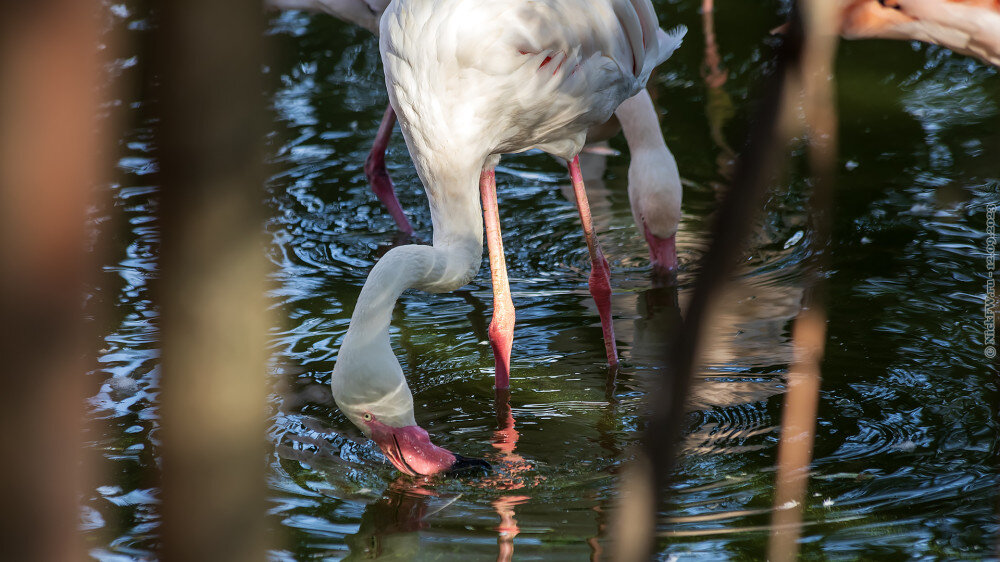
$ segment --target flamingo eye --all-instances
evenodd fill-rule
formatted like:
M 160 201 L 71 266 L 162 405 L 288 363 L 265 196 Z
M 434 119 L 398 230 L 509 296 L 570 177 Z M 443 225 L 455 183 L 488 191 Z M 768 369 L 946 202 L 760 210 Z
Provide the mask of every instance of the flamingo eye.
M 373 420 L 373 417 L 371 413 L 367 412 L 363 414 L 363 417 L 364 421 L 369 422 Z

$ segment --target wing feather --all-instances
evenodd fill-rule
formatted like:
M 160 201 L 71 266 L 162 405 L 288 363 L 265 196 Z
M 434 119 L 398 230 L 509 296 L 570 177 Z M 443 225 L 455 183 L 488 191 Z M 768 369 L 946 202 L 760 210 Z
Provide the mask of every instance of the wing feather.
M 405 120 L 422 119 L 431 128 L 451 131 L 452 139 L 467 134 L 459 144 L 479 142 L 477 135 L 489 137 L 485 144 L 497 153 L 519 151 L 537 147 L 561 156 L 573 154 L 581 148 L 586 128 L 607 120 L 619 104 L 643 88 L 653 68 L 678 46 L 684 31 L 667 34 L 660 30 L 650 0 L 394 0 L 383 19 L 383 56 L 388 80 L 395 83 L 396 97 L 412 105 L 401 117 Z

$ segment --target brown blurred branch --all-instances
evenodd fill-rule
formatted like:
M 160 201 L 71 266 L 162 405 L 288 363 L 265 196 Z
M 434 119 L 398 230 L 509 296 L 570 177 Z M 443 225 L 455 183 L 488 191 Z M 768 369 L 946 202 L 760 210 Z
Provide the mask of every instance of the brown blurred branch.
M 709 321 L 711 304 L 732 277 L 754 219 L 761 207 L 771 173 L 787 157 L 784 150 L 786 137 L 779 128 L 792 100 L 790 95 L 793 91 L 790 76 L 800 61 L 802 30 L 797 8 L 793 7 L 793 25 L 778 51 L 774 71 L 766 80 L 762 90 L 761 101 L 752 124 L 746 146 L 737 163 L 732 183 L 718 208 L 711 234 L 711 246 L 700 262 L 699 274 L 681 327 L 666 350 L 664 378 L 649 400 L 650 412 L 637 460 L 624 470 L 622 481 L 622 502 L 617 514 L 615 544 L 616 560 L 644 560 L 650 557 L 654 544 L 658 508 L 664 504 L 675 463 L 685 404 L 691 388 L 701 349 L 703 332 Z
M 156 38 L 159 114 L 159 154 L 162 173 L 162 280 L 160 289 L 163 344 L 161 410 L 163 430 L 163 528 L 162 559 L 170 561 L 255 561 L 265 557 L 265 373 L 267 320 L 264 293 L 266 267 L 262 250 L 261 205 L 264 117 L 260 66 L 265 59 L 260 8 L 239 0 L 174 0 L 162 4 Z
M 4 452 L 0 468 L 0 542 L 4 559 L 24 561 L 79 560 L 83 555 L 79 532 L 79 496 L 82 484 L 81 425 L 83 408 L 84 358 L 83 284 L 92 255 L 85 254 L 85 214 L 99 174 L 98 153 L 101 143 L 95 132 L 99 82 L 97 2 L 80 0 L 56 0 L 26 3 L 8 2 L 0 5 L 0 321 L 2 325 L 0 356 L 4 361 L 3 391 L 0 395 L 0 448 Z
M 794 360 L 789 373 L 778 454 L 775 497 L 768 560 L 796 560 L 807 493 L 809 470 L 811 464 L 826 334 L 825 287 L 824 279 L 830 235 L 830 216 L 835 178 L 837 119 L 832 80 L 833 65 L 838 39 L 839 6 L 825 0 L 801 0 L 805 37 L 799 74 L 809 145 L 809 159 L 813 180 L 813 190 L 810 202 L 812 235 L 810 239 L 810 255 L 806 262 L 805 287 L 802 309 L 793 326 Z

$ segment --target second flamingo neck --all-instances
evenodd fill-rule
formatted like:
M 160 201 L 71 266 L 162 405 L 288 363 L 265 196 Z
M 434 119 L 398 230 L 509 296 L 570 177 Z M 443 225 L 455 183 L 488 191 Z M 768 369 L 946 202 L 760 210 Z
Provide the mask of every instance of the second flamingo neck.
M 657 113 L 647 90 L 643 90 L 620 105 L 615 113 L 620 123 L 630 151 L 634 153 L 641 150 L 658 149 L 665 149 L 666 147 L 661 131 Z

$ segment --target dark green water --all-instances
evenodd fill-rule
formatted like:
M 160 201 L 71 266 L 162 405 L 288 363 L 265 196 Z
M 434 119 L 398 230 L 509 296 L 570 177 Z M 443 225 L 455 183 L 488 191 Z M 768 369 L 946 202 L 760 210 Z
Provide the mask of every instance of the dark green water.
M 265 197 L 274 308 L 279 321 L 272 333 L 270 497 L 275 560 L 493 558 L 512 549 L 515 559 L 582 559 L 601 551 L 618 471 L 628 458 L 648 380 L 656 375 L 658 344 L 676 322 L 693 280 L 693 263 L 706 247 L 706 231 L 727 173 L 726 145 L 738 148 L 750 125 L 751 101 L 771 53 L 767 31 L 781 22 L 779 3 L 718 2 L 716 20 L 725 84 L 706 87 L 700 1 L 656 2 L 664 26 L 684 23 L 691 29 L 684 45 L 650 82 L 665 134 L 687 182 L 678 245 L 682 266 L 679 290 L 651 288 L 644 243 L 632 224 L 626 193 L 627 155 L 607 158 L 604 182 L 590 182 L 592 206 L 613 271 L 614 313 L 624 367 L 613 382 L 608 380 L 598 318 L 587 291 L 588 257 L 574 206 L 565 196 L 566 170 L 545 154 L 506 158 L 498 172 L 500 207 L 517 318 L 510 399 L 517 433 L 498 433 L 487 335 L 492 295 L 486 265 L 472 284 L 450 295 L 405 294 L 393 322 L 393 343 L 414 392 L 418 419 L 444 447 L 489 459 L 498 470 L 481 479 L 419 481 L 398 475 L 333 406 L 327 382 L 357 294 L 373 262 L 398 240 L 393 223 L 367 187 L 362 165 L 386 102 L 375 38 L 326 17 L 291 13 L 272 18 L 269 31 L 279 52 L 267 71 L 274 126 L 268 143 L 272 173 L 264 194 L 247 185 L 247 195 Z M 837 68 L 841 142 L 829 289 L 829 334 L 802 548 L 806 559 L 992 558 L 997 540 L 997 369 L 983 353 L 987 204 L 1000 202 L 1000 75 L 994 70 L 939 49 L 894 42 L 843 43 Z M 801 297 L 807 186 L 797 166 L 770 191 L 764 215 L 748 244 L 742 284 L 729 292 L 689 413 L 674 502 L 663 515 L 659 548 L 662 559 L 762 559 L 766 552 L 785 376 L 791 359 L 790 327 Z M 119 100 L 129 119 L 119 144 L 118 179 L 109 187 L 111 206 L 94 210 L 94 228 L 112 250 L 91 299 L 111 312 L 91 378 L 92 447 L 106 459 L 104 481 L 84 499 L 84 523 L 94 556 L 105 561 L 153 557 L 157 547 L 158 367 L 156 308 L 150 299 L 158 249 L 157 198 L 148 103 L 138 88 Z M 130 40 L 113 71 L 127 84 L 145 75 L 146 16 L 130 4 L 114 7 L 108 21 Z M 403 204 L 423 241 L 430 239 L 430 214 L 399 134 L 387 159 Z

